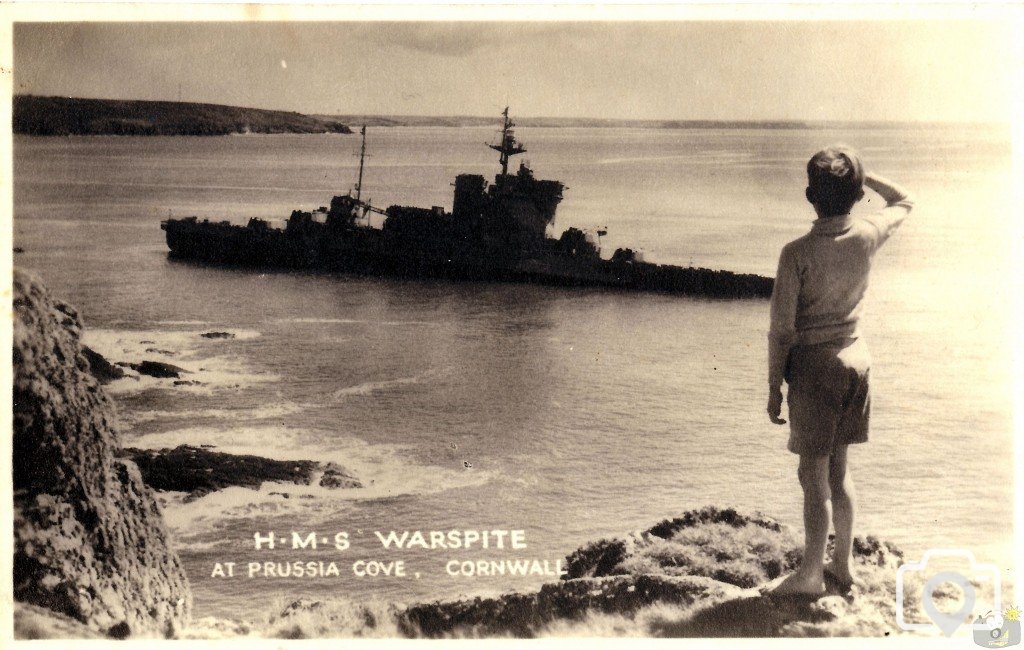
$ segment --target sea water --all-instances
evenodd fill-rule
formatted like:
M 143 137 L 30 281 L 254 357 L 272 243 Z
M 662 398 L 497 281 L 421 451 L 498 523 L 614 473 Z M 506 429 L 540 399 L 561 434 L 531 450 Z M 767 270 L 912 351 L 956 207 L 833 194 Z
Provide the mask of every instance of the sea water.
M 484 283 L 450 283 L 214 268 L 169 260 L 159 221 L 188 215 L 244 223 L 251 217 L 285 219 L 293 209 L 315 209 L 352 186 L 358 171 L 358 136 L 284 135 L 205 138 L 15 138 L 15 264 L 38 274 L 54 294 L 78 306 L 89 330 L 85 341 L 114 360 L 158 359 L 188 369 L 195 386 L 148 378 L 112 383 L 126 445 L 151 449 L 190 444 L 281 459 L 337 461 L 361 479 L 365 488 L 342 490 L 267 483 L 259 490 L 235 487 L 183 504 L 182 495 L 163 495 L 165 516 L 194 588 L 197 614 L 252 618 L 299 597 L 407 602 L 536 587 L 551 576 L 451 576 L 449 561 L 524 559 L 554 562 L 586 542 L 646 527 L 690 508 L 711 504 L 763 511 L 800 529 L 801 498 L 785 427 L 772 426 L 765 415 L 767 300 L 722 301 L 680 296 Z M 805 160 L 821 145 L 840 140 L 859 148 L 868 166 L 913 190 L 919 207 L 877 257 L 865 329 L 875 361 L 872 441 L 851 451 L 850 465 L 858 487 L 858 530 L 896 542 L 912 559 L 929 547 L 964 547 L 1009 571 L 1012 567 L 1011 300 L 1010 149 L 1006 130 L 920 127 L 846 131 L 755 129 L 519 129 L 536 175 L 568 185 L 554 228 L 608 229 L 600 242 L 606 257 L 619 245 L 642 250 L 648 260 L 772 275 L 780 246 L 807 231 L 814 214 L 803 197 Z M 451 206 L 451 183 L 458 172 L 494 175 L 493 130 L 472 128 L 370 128 L 363 196 L 377 205 Z M 526 549 L 384 549 L 375 532 L 523 530 Z M 336 562 L 337 577 L 266 577 L 263 563 Z M 356 576 L 354 562 L 404 563 L 405 576 Z M 291 533 L 315 534 L 319 548 L 292 549 Z M 281 537 L 273 550 L 255 548 L 255 535 Z M 235 577 L 212 576 L 228 562 L 236 562 Z M 880 199 L 870 194 L 857 211 L 878 209 Z M 230 340 L 201 337 L 213 330 L 235 334 Z

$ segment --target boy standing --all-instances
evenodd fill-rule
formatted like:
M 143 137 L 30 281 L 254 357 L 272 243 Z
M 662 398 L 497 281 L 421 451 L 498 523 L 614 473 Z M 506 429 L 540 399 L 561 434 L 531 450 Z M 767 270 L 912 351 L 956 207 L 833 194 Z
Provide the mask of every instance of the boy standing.
M 840 145 L 820 150 L 808 161 L 806 197 L 818 214 L 809 233 L 782 248 L 771 303 L 768 414 L 774 424 L 786 424 L 781 415 L 783 378 L 787 381 L 790 430 L 788 449 L 800 456 L 798 474 L 804 497 L 805 550 L 800 568 L 776 586 L 775 594 L 824 594 L 826 579 L 845 590 L 854 584 L 850 567 L 854 513 L 853 482 L 847 471 L 847 445 L 867 442 L 871 399 L 869 383 L 870 356 L 858 328 L 873 256 L 912 209 L 913 201 L 902 188 L 874 174 L 865 174 L 857 153 Z M 864 185 L 878 193 L 886 201 L 886 208 L 866 217 L 851 217 L 850 210 L 864 195 Z M 834 560 L 826 568 L 823 563 L 830 518 L 836 532 Z

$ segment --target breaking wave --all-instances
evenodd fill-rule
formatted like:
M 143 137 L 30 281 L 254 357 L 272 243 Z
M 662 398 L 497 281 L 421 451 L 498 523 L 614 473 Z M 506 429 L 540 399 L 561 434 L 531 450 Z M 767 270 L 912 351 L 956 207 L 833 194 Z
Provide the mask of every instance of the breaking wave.
M 316 485 L 264 482 L 259 489 L 232 487 L 217 491 L 187 503 L 181 493 L 160 493 L 166 520 L 178 539 L 188 547 L 194 541 L 209 543 L 208 534 L 232 520 L 246 520 L 259 516 L 300 518 L 310 524 L 337 520 L 339 506 L 346 502 L 435 494 L 449 490 L 482 485 L 495 477 L 491 471 L 421 464 L 409 456 L 410 447 L 392 444 L 374 444 L 328 431 L 302 431 L 282 426 L 231 427 L 231 429 L 199 427 L 141 435 L 127 441 L 127 445 L 149 449 L 163 449 L 185 444 L 195 446 L 212 445 L 211 450 L 237 454 L 255 455 L 280 460 L 313 460 L 339 463 L 363 482 L 363 488 L 329 489 Z
M 124 366 L 125 377 L 107 384 L 107 391 L 116 395 L 136 393 L 152 390 L 169 389 L 200 395 L 212 395 L 223 389 L 239 389 L 262 383 L 279 381 L 280 375 L 253 371 L 241 356 L 210 353 L 221 350 L 224 343 L 239 340 L 250 340 L 261 336 L 260 331 L 240 329 L 215 330 L 231 336 L 222 338 L 202 336 L 209 330 L 129 330 L 93 329 L 85 332 L 84 343 L 113 363 L 137 363 L 147 359 L 172 364 L 183 371 L 179 378 L 169 377 L 163 378 L 144 375 Z

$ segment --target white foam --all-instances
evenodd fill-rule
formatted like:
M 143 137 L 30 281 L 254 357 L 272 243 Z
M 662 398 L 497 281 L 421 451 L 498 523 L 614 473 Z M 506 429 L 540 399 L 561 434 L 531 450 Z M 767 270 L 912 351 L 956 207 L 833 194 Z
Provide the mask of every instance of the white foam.
M 185 386 L 177 387 L 173 386 L 173 379 L 157 378 L 138 374 L 124 367 L 125 377 L 110 383 L 105 387 L 108 393 L 116 395 L 121 395 L 142 392 L 149 390 L 162 389 L 167 387 L 182 388 L 186 388 Z
M 201 396 L 216 396 L 220 391 L 229 390 L 233 391 L 249 388 L 256 384 L 280 381 L 280 375 L 246 373 L 238 369 L 223 370 L 205 367 L 183 374 L 178 378 L 160 378 L 142 375 L 125 367 L 125 378 L 113 381 L 106 386 L 107 392 L 117 395 L 136 394 L 151 390 L 171 390 Z M 175 382 L 194 382 L 198 384 L 180 383 L 176 385 Z
M 209 324 L 209 321 L 191 320 L 162 320 L 160 321 L 156 321 L 156 324 L 161 325 L 184 326 L 196 326 Z
M 243 388 L 262 383 L 281 381 L 280 375 L 268 373 L 253 373 L 242 360 L 236 357 L 220 356 L 205 357 L 194 364 L 197 368 L 195 372 L 195 376 L 190 378 L 203 382 L 212 388 L 228 387 L 235 388 Z
M 234 335 L 234 340 L 248 340 L 260 337 L 262 335 L 261 332 L 255 330 L 235 329 L 229 329 L 225 330 L 217 330 L 220 331 L 224 331 Z M 210 341 L 225 340 L 227 339 L 204 339 Z
M 450 368 L 432 369 L 416 375 L 392 379 L 367 382 L 339 389 L 333 393 L 333 399 L 340 400 L 354 396 L 366 396 L 384 390 L 400 386 L 418 384 L 426 380 L 441 375 Z
M 249 408 L 219 409 L 215 408 L 190 411 L 184 410 L 176 410 L 172 411 L 158 410 L 135 411 L 126 413 L 122 417 L 126 422 L 135 423 L 141 423 L 164 419 L 181 420 L 211 419 L 244 420 L 259 420 L 276 419 L 300 412 L 312 407 L 312 405 L 296 403 L 282 403 L 273 405 Z
M 198 341 L 196 336 L 189 332 L 169 330 L 134 330 L 88 329 L 84 336 L 84 343 L 113 363 L 120 361 L 139 361 L 144 357 L 153 353 L 145 351 L 152 348 L 173 351 L 175 358 L 186 358 L 193 354 Z
M 163 510 L 165 521 L 182 543 L 192 549 L 190 538 L 208 533 L 215 527 L 233 519 L 247 520 L 257 516 L 275 516 L 299 518 L 309 525 L 337 521 L 338 503 L 440 493 L 448 490 L 480 486 L 492 479 L 491 473 L 472 471 L 459 472 L 439 467 L 405 465 L 378 472 L 377 478 L 369 479 L 355 471 L 365 487 L 334 489 L 322 487 L 315 481 L 310 485 L 266 481 L 257 489 L 234 486 L 213 492 L 191 502 L 169 501 Z
M 332 324 L 355 325 L 400 326 L 411 326 L 432 325 L 431 321 L 411 320 L 395 320 L 381 321 L 362 319 L 334 318 L 304 317 L 292 317 L 294 318 L 276 319 L 275 322 L 283 323 L 306 324 Z
M 192 502 L 169 502 L 163 509 L 164 520 L 174 534 L 190 548 L 195 548 L 192 541 L 186 541 L 190 537 L 209 532 L 215 524 L 220 523 L 227 518 L 248 518 L 258 515 L 271 515 L 279 512 L 278 504 L 286 500 L 276 495 L 270 496 L 269 492 L 284 492 L 301 486 L 265 482 L 260 491 L 236 486 L 230 487 L 214 492 Z
M 407 377 L 373 382 L 366 382 L 337 390 L 333 394 L 334 399 L 339 400 L 351 396 L 364 396 L 373 394 L 375 392 L 398 386 L 413 384 L 420 382 L 421 378 L 418 376 Z
M 228 339 L 204 338 L 201 330 L 184 331 L 174 330 L 122 330 L 96 329 L 88 330 L 84 342 L 112 363 L 125 361 L 134 362 L 157 359 L 179 367 L 186 371 L 180 378 L 158 378 L 144 375 L 125 367 L 125 377 L 110 383 L 106 388 L 113 394 L 137 393 L 149 390 L 170 389 L 198 395 L 214 395 L 218 390 L 246 388 L 260 383 L 280 381 L 280 375 L 265 373 L 254 373 L 239 357 L 220 355 L 207 356 L 211 348 L 218 349 L 219 344 Z M 220 330 L 232 334 L 235 340 L 247 340 L 262 336 L 257 330 Z M 196 381 L 197 385 L 183 384 L 175 385 L 175 381 Z
M 192 540 L 185 543 L 175 539 L 171 542 L 177 548 L 185 547 L 192 552 L 199 552 L 210 551 L 227 547 L 238 546 L 239 540 L 234 539 L 222 538 L 218 539 L 205 541 Z
M 156 353 L 146 351 L 153 349 L 170 351 L 175 358 L 189 358 L 197 354 L 202 348 L 229 340 L 250 340 L 261 336 L 260 331 L 244 329 L 184 330 L 120 330 L 98 328 L 87 330 L 84 337 L 84 343 L 112 361 L 136 361 L 147 355 Z M 210 331 L 223 332 L 233 335 L 229 339 L 204 337 L 201 335 Z
M 283 460 L 301 460 L 309 457 L 311 450 L 305 448 L 298 431 L 284 426 L 248 426 L 208 427 L 201 426 L 141 435 L 131 439 L 132 446 L 150 449 L 157 449 L 173 447 L 184 444 L 195 446 L 206 445 L 213 445 L 220 451 L 229 453 L 258 455 Z
M 278 319 L 274 322 L 286 323 L 307 324 L 358 324 L 365 323 L 366 321 L 350 319 L 335 318 L 295 317 L 297 318 Z
M 168 499 L 164 511 L 169 524 L 181 537 L 200 535 L 226 519 L 250 518 L 256 515 L 285 515 L 299 513 L 308 521 L 328 520 L 337 514 L 336 505 L 339 501 L 366 500 L 439 493 L 447 490 L 482 485 L 493 478 L 492 473 L 458 466 L 446 467 L 419 464 L 407 457 L 408 447 L 394 444 L 376 444 L 326 431 L 318 432 L 300 431 L 283 426 L 259 426 L 223 428 L 201 427 L 143 435 L 128 441 L 130 446 L 152 449 L 170 448 L 183 444 L 195 446 L 214 445 L 212 451 L 261 456 L 278 460 L 315 460 L 321 462 L 335 462 L 349 470 L 365 486 L 361 488 L 331 489 L 320 487 L 314 479 L 312 486 L 266 482 L 257 490 L 235 487 L 214 492 L 187 504 L 181 499 Z M 273 492 L 290 494 L 287 499 Z

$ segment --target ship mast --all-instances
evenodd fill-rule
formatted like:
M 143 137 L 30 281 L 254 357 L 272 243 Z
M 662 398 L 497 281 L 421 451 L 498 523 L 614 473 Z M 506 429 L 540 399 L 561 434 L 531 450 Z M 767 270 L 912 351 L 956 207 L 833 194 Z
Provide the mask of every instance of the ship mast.
M 362 136 L 362 142 L 360 154 L 360 162 L 358 182 L 355 188 L 356 192 L 356 202 L 360 201 L 363 176 L 366 145 L 366 126 L 365 123 L 362 127 L 360 132 Z
M 502 168 L 502 176 L 507 175 L 508 164 L 510 156 L 520 154 L 526 151 L 525 147 L 515 139 L 513 128 L 515 125 L 509 118 L 509 108 L 506 106 L 502 114 L 504 117 L 501 141 L 500 145 L 488 144 L 489 147 L 501 153 L 499 158 Z

